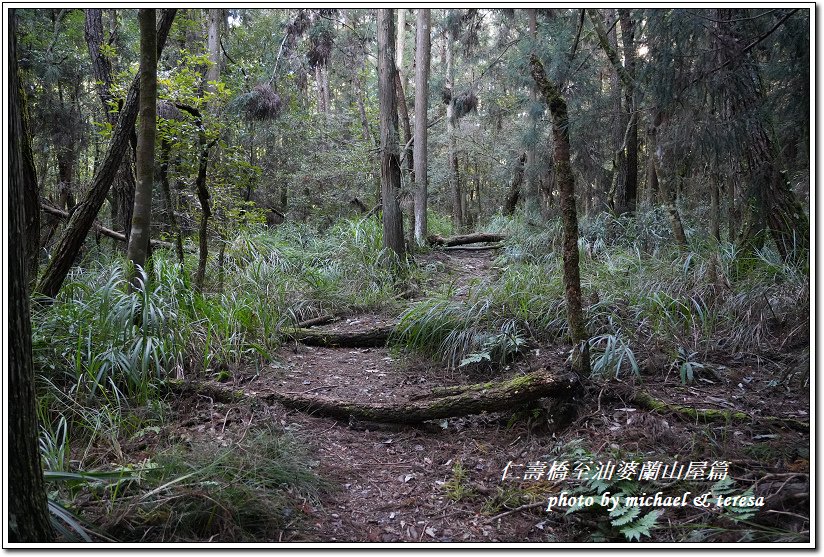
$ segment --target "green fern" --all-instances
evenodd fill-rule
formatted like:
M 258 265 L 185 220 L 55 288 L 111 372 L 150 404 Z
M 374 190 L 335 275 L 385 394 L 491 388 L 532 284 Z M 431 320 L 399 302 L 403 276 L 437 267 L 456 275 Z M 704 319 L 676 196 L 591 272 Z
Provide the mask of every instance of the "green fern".
M 653 510 L 637 520 L 634 520 L 618 530 L 630 541 L 634 540 L 639 541 L 641 536 L 651 537 L 651 530 L 656 524 L 659 517 L 663 512 L 659 510 Z

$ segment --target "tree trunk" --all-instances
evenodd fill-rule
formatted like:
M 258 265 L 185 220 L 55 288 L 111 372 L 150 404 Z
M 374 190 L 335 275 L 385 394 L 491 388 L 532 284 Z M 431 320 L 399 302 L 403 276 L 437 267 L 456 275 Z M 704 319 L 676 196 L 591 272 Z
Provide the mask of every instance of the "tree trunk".
M 291 394 L 273 393 L 265 395 L 267 399 L 277 401 L 285 406 L 318 415 L 344 420 L 354 419 L 367 421 L 412 424 L 432 420 L 489 412 L 506 412 L 521 404 L 548 397 L 569 401 L 578 389 L 579 379 L 572 373 L 553 373 L 543 368 L 528 374 L 504 382 L 470 385 L 449 389 L 446 393 L 429 400 L 419 400 L 396 404 L 378 403 L 354 403 L 306 394 Z
M 529 125 L 532 133 L 532 142 L 526 147 L 526 158 L 523 171 L 524 185 L 523 191 L 524 207 L 524 215 L 528 221 L 536 223 L 541 221 L 541 207 L 539 181 L 536 160 L 536 145 L 538 132 L 536 111 L 531 108 L 528 112 Z M 529 36 L 533 46 L 530 51 L 534 54 L 537 41 L 537 10 L 533 8 L 527 8 Z M 538 99 L 538 92 L 536 87 L 533 83 L 529 91 L 530 103 L 536 103 Z
M 38 444 L 39 433 L 36 410 L 35 379 L 32 361 L 31 330 L 27 268 L 30 268 L 31 237 L 27 237 L 29 222 L 27 200 L 27 189 L 31 188 L 30 148 L 26 116 L 25 98 L 22 94 L 17 65 L 17 32 L 16 9 L 9 10 L 9 90 L 8 116 L 9 120 L 8 204 L 9 209 L 8 234 L 8 337 L 9 349 L 6 408 L 8 413 L 5 429 L 7 438 L 6 456 L 8 496 L 8 541 L 18 543 L 49 542 L 53 540 Z
M 419 8 L 417 16 L 415 75 L 415 100 L 414 153 L 414 168 L 415 186 L 414 201 L 415 223 L 415 239 L 418 244 L 422 244 L 427 235 L 428 193 L 428 148 L 427 144 L 428 138 L 427 122 L 431 44 L 430 30 L 431 24 L 431 10 L 427 8 Z
M 449 237 L 444 237 L 437 235 L 431 235 L 426 239 L 430 245 L 437 246 L 454 246 L 485 242 L 498 242 L 506 239 L 508 237 L 504 234 L 486 233 L 472 233 L 474 234 L 461 235 Z
M 618 10 L 622 37 L 625 65 L 627 72 L 632 79 L 627 82 L 623 83 L 625 94 L 625 105 L 629 127 L 626 139 L 626 168 L 625 193 L 623 204 L 627 211 L 634 212 L 637 204 L 638 180 L 638 102 L 635 84 L 635 72 L 636 62 L 634 36 L 634 25 L 629 9 L 622 8 Z
M 326 331 L 301 328 L 288 333 L 292 338 L 306 345 L 328 347 L 345 347 L 349 348 L 358 347 L 364 348 L 385 346 L 394 329 L 394 325 L 386 325 L 363 331 Z
M 131 230 L 127 252 L 127 257 L 134 266 L 132 279 L 135 289 L 139 286 L 140 278 L 136 267 L 145 268 L 151 233 L 151 219 L 152 197 L 155 173 L 154 161 L 155 153 L 157 91 L 157 47 L 156 14 L 154 9 L 140 9 L 139 18 L 141 38 L 140 45 L 140 93 L 139 97 L 140 111 L 140 125 L 136 163 L 137 183 Z
M 524 152 L 519 158 L 516 163 L 506 199 L 504 205 L 504 215 L 512 215 L 516 208 L 521 192 L 521 185 L 523 181 L 524 171 L 524 166 L 528 156 L 527 152 Z
M 454 25 L 450 25 L 447 35 L 446 46 L 446 82 L 445 86 L 449 97 L 446 113 L 448 147 L 447 151 L 448 163 L 448 181 L 452 199 L 452 217 L 455 230 L 459 231 L 463 225 L 461 186 L 458 168 L 456 131 L 457 120 L 454 108 L 454 98 L 456 93 L 454 89 L 455 72 L 454 63 L 454 50 L 457 39 L 457 31 Z
M 747 15 L 742 9 L 717 9 L 717 15 L 719 36 L 724 46 L 722 53 L 726 64 L 731 67 L 727 70 L 740 72 L 742 78 L 735 81 L 736 86 L 726 88 L 726 93 L 730 101 L 731 111 L 738 120 L 744 119 L 745 136 L 744 140 L 749 186 L 745 206 L 744 224 L 739 242 L 742 254 L 750 253 L 760 240 L 766 224 L 782 258 L 794 262 L 803 261 L 809 249 L 809 223 L 798 201 L 781 171 L 776 150 L 760 116 L 760 107 L 762 103 L 762 88 L 758 65 L 750 52 L 742 53 L 741 49 L 746 41 L 736 25 Z
M 401 181 L 399 159 L 398 130 L 398 119 L 395 90 L 394 29 L 394 9 L 378 9 L 378 50 L 379 96 L 381 142 L 381 186 L 383 233 L 383 247 L 393 250 L 401 258 L 405 253 L 403 223 L 398 202 L 398 194 Z
M 160 183 L 167 211 L 167 216 L 169 223 L 171 233 L 175 238 L 175 249 L 180 265 L 184 265 L 184 260 L 183 237 L 177 220 L 175 203 L 171 194 L 171 189 L 168 176 L 168 169 L 170 162 L 170 154 L 171 146 L 168 141 L 163 140 L 161 148 L 160 175 Z
M 114 127 L 117 122 L 119 114 L 112 105 L 116 100 L 111 93 L 112 85 L 112 68 L 110 59 L 100 51 L 104 43 L 103 36 L 102 10 L 98 8 L 86 8 L 85 36 L 91 60 L 92 74 L 95 80 L 106 120 Z M 133 156 L 130 149 L 126 149 L 116 175 L 112 188 L 112 228 L 122 227 L 128 242 L 131 229 L 132 212 L 136 185 L 132 167 Z
M 590 364 L 587 333 L 582 309 L 580 279 L 578 245 L 578 229 L 575 194 L 575 187 L 570 158 L 569 122 L 566 102 L 557 87 L 548 80 L 540 61 L 534 54 L 531 58 L 531 68 L 533 77 L 551 112 L 556 178 L 560 193 L 560 206 L 564 232 L 563 265 L 564 269 L 563 273 L 568 324 L 573 348 L 572 360 L 574 369 L 583 376 L 590 376 Z
M 650 124 L 647 129 L 647 158 L 646 181 L 645 202 L 647 207 L 652 207 L 658 197 L 658 180 L 655 167 L 656 147 L 656 127 Z
M 13 95 L 18 104 L 14 108 L 20 113 L 9 116 L 14 118 L 14 122 L 10 122 L 10 126 L 14 125 L 19 117 L 20 137 L 13 137 L 20 151 L 19 160 L 21 173 L 18 177 L 23 197 L 23 237 L 25 241 L 26 272 L 27 280 L 33 281 L 37 279 L 40 256 L 40 195 L 31 145 L 30 119 L 24 90 L 17 64 L 16 9 L 9 14 L 9 63 L 9 87 L 10 99 Z M 27 284 L 26 291 L 30 290 Z
M 56 296 L 84 242 L 106 197 L 114 179 L 133 130 L 138 111 L 139 75 L 133 79 L 124 105 L 113 132 L 108 151 L 101 164 L 83 201 L 73 213 L 54 251 L 54 256 L 50 261 L 36 289 L 38 293 L 52 299 Z M 159 59 L 175 14 L 176 9 L 164 9 L 157 31 L 157 50 Z
M 223 18 L 223 8 L 209 8 L 207 11 L 207 46 L 210 64 L 206 73 L 206 91 L 214 93 L 217 89 L 215 84 L 220 78 L 220 65 L 221 61 L 220 42 L 220 29 Z

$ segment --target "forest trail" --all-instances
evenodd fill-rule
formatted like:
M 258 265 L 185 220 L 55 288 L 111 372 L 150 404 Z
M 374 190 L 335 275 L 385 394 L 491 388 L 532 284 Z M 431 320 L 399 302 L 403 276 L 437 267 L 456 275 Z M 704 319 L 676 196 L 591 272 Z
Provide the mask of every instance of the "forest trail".
M 569 427 L 555 433 L 537 406 L 500 414 L 483 414 L 409 426 L 338 420 L 316 416 L 262 400 L 222 403 L 200 393 L 181 397 L 175 402 L 180 437 L 207 437 L 227 446 L 244 438 L 250 429 L 269 423 L 296 437 L 307 449 L 307 459 L 328 486 L 318 498 L 301 503 L 278 541 L 315 542 L 479 542 L 483 541 L 536 542 L 578 540 L 594 527 L 591 522 L 544 511 L 539 502 L 569 486 L 562 482 L 502 477 L 508 462 L 517 466 L 561 456 L 571 440 L 582 439 L 585 446 L 655 455 L 708 454 L 711 444 L 725 444 L 725 454 L 746 455 L 747 474 L 761 476 L 774 471 L 771 461 L 778 458 L 793 462 L 798 475 L 783 478 L 797 494 L 809 480 L 807 457 L 794 451 L 809 444 L 809 432 L 781 430 L 754 422 L 738 424 L 729 438 L 714 438 L 730 427 L 725 421 L 715 427 L 659 412 L 650 412 L 632 403 L 636 384 L 620 382 L 610 388 L 603 384 L 588 385 L 583 409 Z M 442 366 L 405 351 L 382 347 L 355 348 L 310 346 L 292 340 L 283 345 L 271 362 L 259 367 L 234 370 L 231 379 L 218 387 L 244 390 L 245 395 L 262 399 L 268 393 L 311 394 L 349 402 L 380 403 L 403 402 L 439 387 L 510 378 L 541 365 L 555 371 L 566 368 L 566 346 L 542 346 L 506 368 L 481 377 Z M 659 399 L 678 404 L 746 410 L 753 415 L 783 416 L 803 420 L 808 410 L 804 396 L 793 397 L 771 387 L 770 381 L 793 366 L 785 361 L 753 373 L 751 363 L 741 361 L 723 382 L 707 374 L 706 380 L 687 386 L 681 385 L 675 372 L 660 382 L 643 385 Z M 440 265 L 443 271 L 438 281 L 452 284 L 455 298 L 462 299 L 473 282 L 485 280 L 495 274 L 494 251 L 456 251 L 427 253 L 421 263 Z M 331 332 L 362 331 L 395 324 L 399 316 L 366 313 L 339 317 L 335 322 L 312 329 Z M 757 439 L 760 452 L 742 453 L 743 439 Z M 493 520 L 494 516 L 529 503 L 534 507 Z M 778 489 L 768 482 L 759 489 Z

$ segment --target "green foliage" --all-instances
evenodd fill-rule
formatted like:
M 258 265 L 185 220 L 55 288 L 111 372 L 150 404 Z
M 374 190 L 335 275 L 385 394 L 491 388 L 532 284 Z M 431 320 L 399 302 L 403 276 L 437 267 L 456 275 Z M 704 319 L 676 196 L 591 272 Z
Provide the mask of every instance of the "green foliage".
M 596 375 L 602 375 L 612 372 L 617 379 L 625 363 L 633 374 L 639 375 L 640 371 L 633 352 L 628 344 L 622 338 L 620 329 L 616 329 L 614 334 L 606 334 L 598 335 L 590 339 L 590 343 L 592 363 L 592 373 Z
M 302 501 L 315 499 L 326 484 L 313 473 L 314 462 L 295 438 L 265 427 L 251 434 L 248 439 L 237 446 L 221 447 L 212 442 L 196 441 L 189 447 L 176 446 L 157 455 L 155 472 L 147 477 L 139 497 L 114 501 L 114 510 L 123 514 L 128 525 L 121 533 L 122 541 L 138 540 L 149 532 L 159 541 L 183 541 L 209 539 L 218 536 L 221 541 L 253 541 L 263 539 L 276 539 L 283 529 L 299 520 Z
M 472 488 L 468 486 L 468 474 L 461 462 L 458 460 L 452 465 L 451 478 L 444 483 L 443 487 L 449 500 L 459 501 L 467 497 L 470 497 L 474 494 Z

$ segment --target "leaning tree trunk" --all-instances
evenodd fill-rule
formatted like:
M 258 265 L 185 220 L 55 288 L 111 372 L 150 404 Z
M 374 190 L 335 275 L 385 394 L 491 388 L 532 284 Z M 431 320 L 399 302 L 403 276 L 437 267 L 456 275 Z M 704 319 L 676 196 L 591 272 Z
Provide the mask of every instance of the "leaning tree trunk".
M 431 47 L 430 29 L 431 25 L 431 10 L 427 8 L 419 8 L 417 19 L 417 29 L 415 71 L 415 100 L 414 149 L 414 163 L 415 191 L 414 195 L 415 227 L 415 242 L 422 245 L 427 235 L 428 178 L 427 174 L 428 150 L 427 141 L 428 137 L 427 120 Z
M 25 102 L 20 85 L 17 67 L 17 43 L 16 14 L 13 8 L 9 14 L 9 175 L 9 244 L 8 304 L 9 350 L 6 406 L 8 413 L 6 425 L 8 486 L 8 540 L 12 542 L 50 542 L 53 538 L 49 517 L 38 443 L 39 436 L 36 410 L 35 379 L 32 360 L 31 331 L 27 269 L 27 250 L 31 249 L 31 236 L 27 237 L 28 220 L 25 191 L 31 187 L 26 151 L 30 152 L 28 129 L 25 120 Z
M 551 112 L 556 178 L 560 193 L 560 206 L 564 231 L 563 252 L 564 269 L 563 273 L 568 324 L 573 345 L 573 368 L 582 375 L 587 377 L 590 372 L 590 364 L 587 333 L 582 309 L 580 279 L 578 245 L 578 228 L 576 208 L 574 176 L 571 167 L 569 125 L 566 101 L 554 84 L 547 79 L 543 66 L 534 54 L 531 58 L 532 75 Z
M 141 36 L 140 45 L 140 127 L 136 160 L 137 181 L 131 231 L 127 252 L 127 256 L 133 266 L 132 275 L 133 286 L 137 289 L 140 278 L 136 267 L 144 268 L 147 260 L 151 230 L 152 197 L 155 172 L 154 164 L 155 152 L 157 93 L 157 57 L 156 14 L 154 9 L 144 8 L 139 11 L 140 32 Z
M 111 139 L 109 149 L 93 180 L 90 188 L 84 199 L 73 213 L 54 251 L 54 255 L 46 269 L 36 289 L 38 293 L 52 299 L 56 296 L 83 244 L 87 234 L 91 228 L 113 182 L 134 127 L 138 111 L 139 75 L 132 82 L 127 97 Z M 161 53 L 173 21 L 176 9 L 164 9 L 158 26 L 157 37 L 158 59 Z
M 405 252 L 402 218 L 398 202 L 401 174 L 399 160 L 398 129 L 398 119 L 395 90 L 394 31 L 394 9 L 378 9 L 378 54 L 381 149 L 381 185 L 383 232 L 383 246 L 392 250 L 399 256 L 403 256 Z

